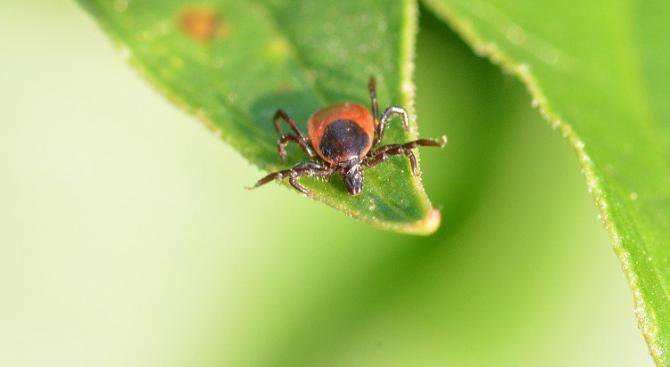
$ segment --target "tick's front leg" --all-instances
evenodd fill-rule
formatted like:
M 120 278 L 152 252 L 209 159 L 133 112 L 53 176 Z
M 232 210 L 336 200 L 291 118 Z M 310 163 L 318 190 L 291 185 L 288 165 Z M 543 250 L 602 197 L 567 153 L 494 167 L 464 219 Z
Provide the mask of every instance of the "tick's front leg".
M 389 106 L 384 112 L 381 117 L 378 126 L 377 124 L 376 135 L 373 143 L 373 147 L 381 143 L 385 129 L 386 129 L 388 122 L 393 116 L 397 115 L 401 117 L 405 131 L 409 131 L 409 116 L 407 112 L 404 108 L 397 106 Z
M 289 177 L 289 183 L 297 190 L 305 194 L 310 194 L 310 191 L 299 183 L 297 179 L 303 176 L 324 177 L 331 175 L 335 172 L 335 168 L 331 166 L 321 164 L 314 162 L 302 162 L 289 169 L 271 173 L 259 180 L 254 186 L 248 189 L 253 189 L 266 184 L 274 180 L 282 180 Z

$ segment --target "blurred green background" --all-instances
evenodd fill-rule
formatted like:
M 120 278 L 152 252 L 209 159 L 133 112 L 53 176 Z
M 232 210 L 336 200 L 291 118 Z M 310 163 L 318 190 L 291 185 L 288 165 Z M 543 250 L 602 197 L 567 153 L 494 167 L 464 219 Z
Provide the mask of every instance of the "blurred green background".
M 380 232 L 276 184 L 252 193 L 243 189 L 263 174 L 162 97 L 124 63 L 105 36 L 74 3 L 32 0 L 2 3 L 0 115 L 0 366 L 547 366 L 648 366 L 653 365 L 635 323 L 628 289 L 568 145 L 538 117 L 520 83 L 474 54 L 444 25 L 422 9 L 417 55 L 417 112 L 422 136 L 450 135 L 449 147 L 421 152 L 425 186 L 435 205 L 443 210 L 443 226 L 435 236 L 423 238 Z

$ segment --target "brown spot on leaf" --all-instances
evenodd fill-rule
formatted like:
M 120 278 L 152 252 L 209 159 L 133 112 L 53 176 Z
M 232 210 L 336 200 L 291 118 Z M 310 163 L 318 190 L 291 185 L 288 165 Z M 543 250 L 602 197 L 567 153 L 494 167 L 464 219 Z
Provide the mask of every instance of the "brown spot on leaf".
M 289 92 L 293 90 L 293 86 L 290 82 L 286 81 L 283 81 L 277 85 L 276 90 L 280 92 Z
M 191 37 L 199 41 L 207 42 L 216 37 L 223 37 L 227 36 L 230 30 L 229 26 L 222 18 L 214 8 L 206 6 L 191 6 L 182 11 L 179 19 L 179 23 L 182 31 Z

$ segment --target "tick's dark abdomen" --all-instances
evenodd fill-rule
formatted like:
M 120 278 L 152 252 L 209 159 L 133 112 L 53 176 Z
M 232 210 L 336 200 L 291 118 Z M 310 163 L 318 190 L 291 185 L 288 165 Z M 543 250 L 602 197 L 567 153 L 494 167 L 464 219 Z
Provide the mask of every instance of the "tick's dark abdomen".
M 335 162 L 340 162 L 348 160 L 354 157 L 359 157 L 365 154 L 369 147 L 370 143 L 368 135 L 361 127 L 352 120 L 341 119 L 332 122 L 327 126 L 320 141 L 319 148 L 323 155 L 327 158 Z

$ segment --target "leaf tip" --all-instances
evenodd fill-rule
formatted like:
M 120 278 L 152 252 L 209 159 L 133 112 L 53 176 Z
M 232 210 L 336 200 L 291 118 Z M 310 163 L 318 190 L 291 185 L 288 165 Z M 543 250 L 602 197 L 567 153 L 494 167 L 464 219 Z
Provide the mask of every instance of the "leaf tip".
M 418 221 L 406 224 L 402 226 L 399 230 L 404 233 L 410 234 L 427 236 L 433 234 L 439 227 L 441 223 L 442 216 L 440 211 L 434 208 L 429 210 L 424 218 Z

